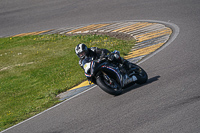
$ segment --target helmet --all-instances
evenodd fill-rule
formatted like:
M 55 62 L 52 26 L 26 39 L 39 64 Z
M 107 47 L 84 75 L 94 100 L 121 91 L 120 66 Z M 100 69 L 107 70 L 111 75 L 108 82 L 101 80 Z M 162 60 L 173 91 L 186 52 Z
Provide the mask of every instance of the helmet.
M 75 48 L 75 50 L 76 54 L 79 58 L 84 59 L 85 57 L 88 53 L 88 49 L 86 45 L 84 44 L 78 44 Z

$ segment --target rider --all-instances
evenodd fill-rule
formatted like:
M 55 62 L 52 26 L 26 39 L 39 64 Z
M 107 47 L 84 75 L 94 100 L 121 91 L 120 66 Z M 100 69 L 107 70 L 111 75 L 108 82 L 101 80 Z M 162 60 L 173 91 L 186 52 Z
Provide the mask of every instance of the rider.
M 82 44 L 78 44 L 75 48 L 76 55 L 78 56 L 80 60 L 79 59 L 79 64 L 83 69 L 83 66 L 82 62 L 85 58 L 86 57 L 92 57 L 93 59 L 94 60 L 103 58 L 103 57 L 109 53 L 108 59 L 111 61 L 120 63 L 124 65 L 125 67 L 125 69 L 129 70 L 131 67 L 131 63 L 130 63 L 126 60 L 121 57 L 120 58 L 120 54 L 119 51 L 115 50 L 115 51 L 111 53 L 110 51 L 106 49 L 102 49 L 95 47 L 88 48 L 85 44 L 81 43 Z

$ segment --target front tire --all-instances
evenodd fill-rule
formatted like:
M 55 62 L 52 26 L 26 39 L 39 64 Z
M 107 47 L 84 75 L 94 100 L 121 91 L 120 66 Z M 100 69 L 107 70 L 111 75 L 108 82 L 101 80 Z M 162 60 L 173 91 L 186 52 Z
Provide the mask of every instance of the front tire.
M 112 95 L 116 95 L 115 96 L 122 94 L 122 89 L 120 85 L 116 85 L 118 86 L 115 88 L 111 88 L 110 86 L 106 85 L 106 82 L 103 76 L 101 74 L 96 80 L 98 86 L 104 91 Z M 114 80 L 113 78 L 112 80 Z

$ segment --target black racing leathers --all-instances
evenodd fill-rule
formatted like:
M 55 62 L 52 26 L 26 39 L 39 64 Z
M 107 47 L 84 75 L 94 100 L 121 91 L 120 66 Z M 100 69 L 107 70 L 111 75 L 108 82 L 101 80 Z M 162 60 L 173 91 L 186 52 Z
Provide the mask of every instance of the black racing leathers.
M 110 53 L 110 51 L 106 49 L 101 49 L 97 47 L 90 47 L 92 48 L 88 48 L 88 53 L 87 51 L 86 57 L 92 57 L 94 61 L 95 60 L 100 59 L 101 56 L 106 55 L 109 53 Z M 79 64 L 83 69 L 82 61 L 84 60 L 82 59 L 79 60 Z

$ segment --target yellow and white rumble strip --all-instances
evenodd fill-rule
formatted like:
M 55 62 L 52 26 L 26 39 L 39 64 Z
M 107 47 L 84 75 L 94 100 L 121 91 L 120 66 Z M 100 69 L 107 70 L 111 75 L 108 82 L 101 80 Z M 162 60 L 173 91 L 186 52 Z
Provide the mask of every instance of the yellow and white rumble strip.
M 92 33 L 113 33 L 118 34 L 116 33 L 122 34 L 120 33 L 126 34 L 133 38 L 137 40 L 136 44 L 131 50 L 124 58 L 134 63 L 136 63 L 157 50 L 165 44 L 169 39 L 172 33 L 172 29 L 169 27 L 163 24 L 156 22 L 126 21 L 124 22 L 113 22 L 107 23 L 89 24 L 87 25 L 68 28 L 55 29 L 43 31 L 34 32 L 28 33 L 24 33 L 16 35 L 15 36 L 37 35 L 48 34 L 60 34 L 69 35 L 73 34 Z M 69 90 L 68 91 L 58 95 L 58 97 L 62 100 L 66 99 L 76 94 L 81 92 L 80 88 L 84 90 L 89 87 L 86 87 L 90 84 L 88 84 L 87 80 L 79 85 Z

